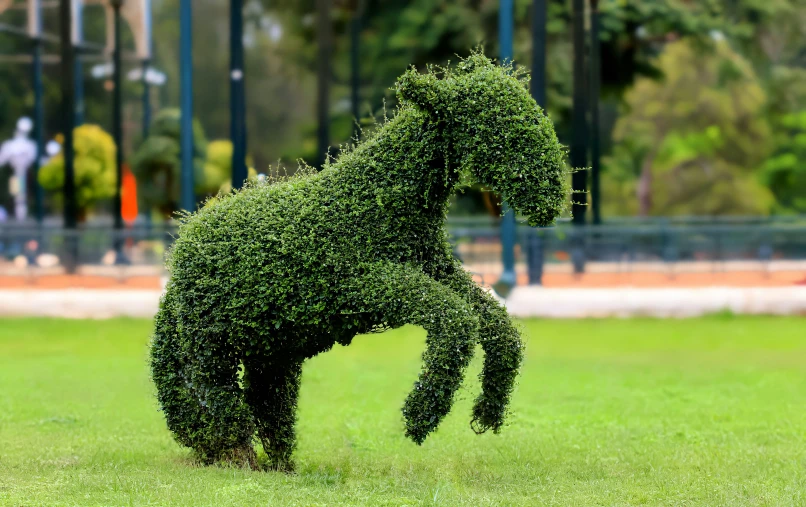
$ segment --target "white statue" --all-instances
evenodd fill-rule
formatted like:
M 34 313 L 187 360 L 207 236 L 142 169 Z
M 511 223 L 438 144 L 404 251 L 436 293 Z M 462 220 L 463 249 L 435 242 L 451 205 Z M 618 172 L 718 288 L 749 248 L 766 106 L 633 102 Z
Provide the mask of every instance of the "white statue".
M 18 120 L 14 137 L 10 140 L 3 142 L 0 146 L 0 166 L 8 165 L 12 167 L 14 174 L 9 184 L 10 193 L 15 199 L 15 218 L 20 221 L 25 220 L 27 213 L 26 199 L 27 195 L 26 184 L 26 177 L 28 171 L 36 159 L 37 153 L 37 144 L 28 137 L 34 127 L 30 118 L 24 117 Z

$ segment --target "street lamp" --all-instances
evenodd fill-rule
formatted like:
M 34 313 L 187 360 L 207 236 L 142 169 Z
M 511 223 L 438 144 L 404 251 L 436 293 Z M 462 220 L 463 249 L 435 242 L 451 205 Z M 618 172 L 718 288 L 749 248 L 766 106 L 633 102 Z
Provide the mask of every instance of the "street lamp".
M 150 118 L 151 109 L 150 100 L 150 88 L 153 86 L 163 86 L 167 80 L 166 74 L 149 65 L 149 60 L 144 59 L 141 66 L 131 70 L 126 74 L 129 81 L 141 82 L 143 87 L 142 94 L 142 139 L 148 138 L 149 129 L 151 121 Z

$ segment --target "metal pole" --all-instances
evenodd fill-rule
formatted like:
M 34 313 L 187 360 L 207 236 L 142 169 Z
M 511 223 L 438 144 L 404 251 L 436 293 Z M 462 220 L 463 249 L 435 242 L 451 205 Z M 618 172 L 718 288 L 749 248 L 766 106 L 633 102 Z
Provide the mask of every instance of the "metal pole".
M 85 111 L 84 72 L 83 64 L 80 49 L 76 55 L 74 63 L 75 71 L 75 125 L 79 126 L 84 124 Z M 74 18 L 73 21 L 75 32 L 73 35 L 73 43 L 78 47 L 83 41 L 83 7 L 81 1 L 72 0 L 72 4 L 74 9 L 73 14 Z
M 360 42 L 363 2 L 359 0 L 352 17 L 351 24 L 350 39 L 351 43 L 350 50 L 351 78 L 351 99 L 352 113 L 354 124 L 353 133 L 356 137 L 359 133 L 359 129 L 358 124 L 359 120 L 360 80 Z
M 534 0 L 533 4 L 532 19 L 532 54 L 531 95 L 535 100 L 545 111 L 546 107 L 546 89 L 545 85 L 546 71 L 546 44 L 547 34 L 546 30 L 547 18 L 547 0 Z
M 587 200 L 587 120 L 585 70 L 585 20 L 584 16 L 585 0 L 573 0 L 572 27 L 574 56 L 573 61 L 572 136 L 570 150 L 570 161 L 572 166 L 576 171 L 572 177 L 572 210 L 574 226 L 580 227 L 585 225 L 585 215 Z M 570 237 L 572 265 L 575 273 L 584 273 L 584 240 L 583 233 L 579 231 L 573 231 Z
M 585 223 L 586 184 L 587 172 L 583 170 L 587 167 L 587 138 L 585 74 L 585 33 L 584 18 L 585 0 L 573 0 L 572 26 L 573 40 L 573 93 L 572 136 L 570 150 L 570 161 L 573 168 L 578 170 L 572 177 L 573 192 L 572 196 L 574 201 L 572 205 L 573 223 L 578 226 Z
M 150 89 L 150 86 L 147 79 L 147 73 L 150 63 L 149 59 L 143 59 L 142 64 L 142 138 L 145 139 L 148 137 L 151 120 Z
M 546 30 L 547 18 L 547 0 L 534 0 L 532 8 L 532 67 L 531 94 L 539 106 L 546 110 L 546 89 L 545 85 L 546 69 L 546 44 L 547 34 Z M 542 285 L 542 280 L 544 257 L 544 238 L 541 231 L 531 230 L 529 238 L 528 249 L 529 283 L 535 285 Z
M 74 48 L 71 37 L 71 24 L 72 12 L 70 0 L 60 0 L 60 25 L 61 59 L 62 67 L 61 71 L 62 127 L 64 138 L 64 144 L 62 150 L 64 162 L 64 181 L 63 190 L 64 202 L 65 252 L 63 262 L 68 273 L 75 272 L 77 261 L 77 239 L 74 235 L 77 223 L 77 209 L 74 164 L 73 128 L 75 124 L 74 91 L 75 80 L 74 73 Z
M 242 0 L 230 0 L 230 133 L 233 150 L 232 155 L 232 188 L 237 189 L 242 187 L 248 176 L 246 164 L 246 135 L 244 65 L 243 27 L 243 7 Z
M 192 0 L 180 0 L 180 63 L 181 143 L 181 207 L 188 211 L 194 211 L 196 206 L 195 200 L 193 156 L 194 147 L 193 132 L 193 87 L 192 48 Z
M 515 260 L 514 250 L 516 238 L 516 220 L 514 211 L 509 207 L 507 203 L 503 203 L 502 209 L 503 215 L 500 226 L 500 234 L 502 249 L 502 256 L 503 272 L 497 284 L 505 296 L 507 291 L 516 285 Z M 512 0 L 501 0 L 499 8 L 499 57 L 502 64 L 511 63 L 513 59 L 514 6 Z
M 318 140 L 317 167 L 322 168 L 325 162 L 330 144 L 329 118 L 329 90 L 331 69 L 330 65 L 332 40 L 331 9 L 331 0 L 316 0 L 317 16 L 318 67 L 317 74 L 317 115 L 318 125 L 317 136 Z
M 34 45 L 33 50 L 33 77 L 34 99 L 34 119 L 36 134 L 37 154 L 34 167 L 35 209 L 37 222 L 41 225 L 44 217 L 44 196 L 43 189 L 38 180 L 39 171 L 45 152 L 44 130 L 45 130 L 43 86 L 42 73 L 42 41 L 40 37 L 33 40 Z
M 599 112 L 600 85 L 601 75 L 600 40 L 599 0 L 591 0 L 590 24 L 591 28 L 590 71 L 591 132 L 590 138 L 591 160 L 591 198 L 593 223 L 597 225 L 601 223 L 600 151 Z
M 112 123 L 113 136 L 116 148 L 116 187 L 114 201 L 114 216 L 116 264 L 123 263 L 122 238 L 123 221 L 122 216 L 123 138 L 122 125 L 122 61 L 121 54 L 122 50 L 121 35 L 121 7 L 124 0 L 112 0 L 111 5 L 114 12 L 114 37 L 113 60 L 113 108 Z

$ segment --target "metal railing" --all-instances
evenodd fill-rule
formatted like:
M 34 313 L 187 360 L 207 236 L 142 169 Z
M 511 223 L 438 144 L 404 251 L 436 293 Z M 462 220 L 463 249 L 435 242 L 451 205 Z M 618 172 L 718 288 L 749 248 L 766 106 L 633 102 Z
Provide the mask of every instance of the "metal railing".
M 766 270 L 785 265 L 806 270 L 806 219 L 792 218 L 780 220 L 653 220 L 632 220 L 612 221 L 606 225 L 575 227 L 563 222 L 552 228 L 535 229 L 520 225 L 515 250 L 517 271 L 533 283 L 539 283 L 544 272 L 618 272 L 642 270 L 683 272 L 687 271 Z M 0 225 L 0 274 L 9 273 L 56 270 L 71 266 L 98 267 L 120 265 L 140 268 L 156 274 L 162 273 L 165 252 L 177 232 L 174 224 L 139 224 L 117 231 L 108 223 L 86 224 L 75 230 L 66 230 L 57 223 L 41 225 L 8 223 Z M 501 273 L 501 252 L 500 233 L 496 220 L 483 217 L 479 219 L 450 219 L 448 226 L 453 240 L 455 253 L 471 271 L 478 273 L 486 280 L 495 279 Z M 115 256 L 116 245 L 121 245 L 122 257 Z

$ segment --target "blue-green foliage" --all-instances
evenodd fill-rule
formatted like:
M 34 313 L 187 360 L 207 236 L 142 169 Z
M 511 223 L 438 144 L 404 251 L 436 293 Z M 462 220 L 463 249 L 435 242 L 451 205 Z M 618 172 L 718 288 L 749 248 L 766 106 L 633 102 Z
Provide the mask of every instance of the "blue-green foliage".
M 184 219 L 168 262 L 170 278 L 157 318 L 152 354 L 152 373 L 169 427 L 179 442 L 194 449 L 206 462 L 232 458 L 254 462 L 253 438 L 257 435 L 274 469 L 291 469 L 297 396 L 302 362 L 339 344 L 348 345 L 355 335 L 411 324 L 422 326 L 428 333 L 423 369 L 403 407 L 406 435 L 419 445 L 447 414 L 477 342 L 485 352 L 481 392 L 473 407 L 472 426 L 476 432 L 500 431 L 523 353 L 523 344 L 505 309 L 475 282 L 453 257 L 444 225 L 448 201 L 464 173 L 494 188 L 534 226 L 551 223 L 567 203 L 564 149 L 558 142 L 551 123 L 529 95 L 525 85 L 510 68 L 497 66 L 478 52 L 460 63 L 454 71 L 406 72 L 395 85 L 402 105 L 391 119 L 320 172 L 270 184 L 257 184 L 215 200 Z

